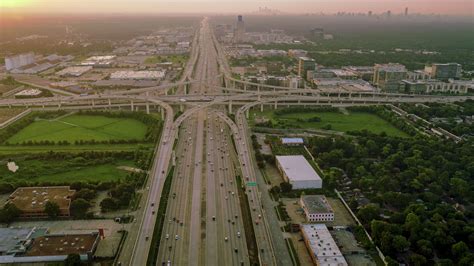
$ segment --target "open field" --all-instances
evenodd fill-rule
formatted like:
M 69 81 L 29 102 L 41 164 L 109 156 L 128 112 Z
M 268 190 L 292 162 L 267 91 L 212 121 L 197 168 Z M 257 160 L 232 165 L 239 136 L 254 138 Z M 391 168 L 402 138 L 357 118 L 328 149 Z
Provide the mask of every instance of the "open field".
M 21 112 L 25 111 L 25 109 L 17 108 L 5 109 L 7 108 L 1 108 L 0 111 L 0 123 L 2 123 L 15 116 L 21 113 Z
M 384 132 L 391 136 L 407 137 L 407 134 L 396 128 L 386 121 L 376 115 L 362 112 L 352 112 L 345 114 L 338 112 L 318 112 L 292 113 L 281 115 L 277 115 L 272 111 L 266 111 L 262 112 L 254 111 L 251 114 L 251 125 L 255 125 L 255 118 L 262 118 L 270 119 L 277 128 L 284 128 L 323 129 L 328 125 L 330 125 L 330 130 L 343 132 L 354 131 L 367 130 L 374 133 L 379 133 Z M 307 120 L 315 117 L 318 117 L 322 120 L 318 122 L 310 122 Z
M 81 181 L 90 182 L 98 182 L 117 181 L 126 177 L 129 172 L 117 168 L 120 166 L 134 166 L 133 161 L 119 161 L 101 164 L 78 166 L 66 161 L 56 160 L 48 160 L 46 164 L 44 160 L 29 160 L 16 162 L 19 167 L 19 169 L 15 174 L 7 170 L 6 164 L 2 164 L 0 168 L 0 181 L 5 182 L 17 182 L 21 181 L 30 182 L 70 183 Z
M 104 151 L 134 151 L 138 149 L 143 148 L 152 149 L 155 145 L 152 143 L 143 143 L 139 144 L 115 144 L 111 145 L 107 144 L 85 145 L 52 145 L 44 146 L 40 145 L 36 146 L 0 146 L 0 155 L 20 154 L 29 153 L 39 153 L 52 151 L 57 152 L 63 152 L 78 153 L 86 151 L 95 151 L 99 152 Z
M 133 119 L 117 118 L 111 118 L 103 116 L 77 115 L 73 115 L 54 120 L 39 120 L 34 122 L 7 140 L 8 143 L 17 144 L 30 141 L 51 141 L 55 142 L 62 141 L 67 141 L 71 143 L 82 140 L 87 141 L 95 140 L 96 141 L 123 140 L 143 140 L 147 129 L 147 126 L 141 122 Z

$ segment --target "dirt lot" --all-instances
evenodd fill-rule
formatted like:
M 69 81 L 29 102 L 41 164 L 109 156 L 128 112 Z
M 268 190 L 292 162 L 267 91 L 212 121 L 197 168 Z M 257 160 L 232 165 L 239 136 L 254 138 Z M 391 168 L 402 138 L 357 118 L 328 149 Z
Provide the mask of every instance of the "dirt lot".
M 376 265 L 375 263 L 362 247 L 360 247 L 352 233 L 343 229 L 335 230 L 331 231 L 332 236 L 337 243 L 340 249 L 349 265 L 359 266 L 369 266 Z
M 328 197 L 327 199 L 334 211 L 334 214 L 335 220 L 332 222 L 325 223 L 329 226 L 344 226 L 355 225 L 355 221 L 339 199 L 337 198 L 332 198 Z
M 266 164 L 265 170 L 264 170 L 268 179 L 271 183 L 271 186 L 278 186 L 284 181 L 278 170 L 275 166 L 268 164 Z
M 285 206 L 292 223 L 305 223 L 306 219 L 301 207 L 299 203 L 299 199 L 293 198 L 281 198 L 281 200 Z
M 291 237 L 294 246 L 301 265 L 302 266 L 308 266 L 313 265 L 312 260 L 304 242 L 305 241 L 298 241 L 303 238 L 302 237 L 301 233 L 297 232 L 299 233 L 290 233 Z

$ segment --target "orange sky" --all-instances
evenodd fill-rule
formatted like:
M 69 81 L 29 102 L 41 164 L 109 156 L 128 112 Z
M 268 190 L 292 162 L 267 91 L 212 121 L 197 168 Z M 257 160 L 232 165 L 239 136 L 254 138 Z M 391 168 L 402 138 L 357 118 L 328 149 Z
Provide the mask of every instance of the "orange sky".
M 200 13 L 204 12 L 221 13 L 250 12 L 265 6 L 283 11 L 292 13 L 311 12 L 317 13 L 321 12 L 334 13 L 339 11 L 352 12 L 366 12 L 370 10 L 378 14 L 390 10 L 395 14 L 403 12 L 404 8 L 408 7 L 411 13 L 428 13 L 474 15 L 474 0 L 220 0 L 216 1 L 204 0 L 0 0 L 0 13 L 6 12 L 19 13 L 182 13 Z

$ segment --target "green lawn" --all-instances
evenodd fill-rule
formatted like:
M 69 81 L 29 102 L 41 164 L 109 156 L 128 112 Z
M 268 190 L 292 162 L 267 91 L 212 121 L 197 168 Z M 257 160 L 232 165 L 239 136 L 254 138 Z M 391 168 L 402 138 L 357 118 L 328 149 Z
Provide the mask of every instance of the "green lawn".
M 39 153 L 51 151 L 58 152 L 64 152 L 77 153 L 87 151 L 134 151 L 142 147 L 150 149 L 154 147 L 154 143 L 143 143 L 139 144 L 116 144 L 112 145 L 106 144 L 84 145 L 64 145 L 32 146 L 0 146 L 0 155 L 20 154 L 29 153 Z
M 97 182 L 114 181 L 122 179 L 126 177 L 128 173 L 127 171 L 117 169 L 118 166 L 134 166 L 133 161 L 119 161 L 111 163 L 93 165 L 79 166 L 69 165 L 69 162 L 59 160 L 59 161 L 28 160 L 16 162 L 20 169 L 15 173 L 8 171 L 5 164 L 0 166 L 0 182 L 17 182 L 21 181 L 30 182 L 70 183 L 80 181 L 84 181 L 89 182 L 93 181 Z
M 88 141 L 93 140 L 97 141 L 120 140 L 143 140 L 146 134 L 147 126 L 141 122 L 133 119 L 123 118 L 111 118 L 103 116 L 79 115 L 72 115 L 56 120 L 39 120 L 34 122 L 7 140 L 7 143 L 16 144 L 28 141 L 67 141 L 71 143 L 81 140 Z
M 258 111 L 251 112 L 251 125 L 255 124 L 254 117 L 264 117 L 272 120 L 276 128 L 284 127 L 289 128 L 304 128 L 323 129 L 327 124 L 331 125 L 331 130 L 343 132 L 354 131 L 367 130 L 374 133 L 379 133 L 384 132 L 391 136 L 407 137 L 408 135 L 402 131 L 396 128 L 388 122 L 374 114 L 359 112 L 352 112 L 345 114 L 338 112 L 317 112 L 295 113 L 280 115 L 276 115 L 271 111 L 265 111 L 262 113 Z M 306 120 L 316 116 L 322 119 L 320 122 L 297 121 L 297 119 Z

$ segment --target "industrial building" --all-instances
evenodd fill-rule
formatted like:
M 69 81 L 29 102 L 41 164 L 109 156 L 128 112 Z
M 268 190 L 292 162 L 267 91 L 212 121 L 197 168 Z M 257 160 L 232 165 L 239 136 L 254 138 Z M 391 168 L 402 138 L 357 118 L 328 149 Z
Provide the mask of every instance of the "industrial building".
M 113 79 L 127 79 L 146 80 L 159 80 L 164 78 L 166 73 L 163 69 L 162 71 L 118 71 L 111 74 L 110 78 Z
M 310 254 L 313 261 L 314 265 L 323 266 L 347 266 L 348 264 L 345 259 L 334 240 L 325 224 L 303 224 L 300 228 L 307 248 Z
M 330 221 L 334 221 L 334 212 L 327 199 L 324 195 L 302 195 L 300 199 L 300 203 L 304 211 L 306 218 L 307 222 L 317 222 Z
M 60 212 L 59 217 L 70 217 L 70 207 L 71 199 L 75 193 L 75 190 L 71 190 L 69 186 L 55 186 L 53 187 L 21 187 L 16 189 L 9 197 L 7 202 L 15 205 L 21 212 L 20 217 L 23 218 L 44 218 L 49 215 L 45 212 L 45 204 L 50 201 L 55 203 L 59 206 Z
M 305 144 L 303 138 L 281 138 L 281 141 L 283 145 L 293 146 L 297 146 Z
M 389 64 L 375 64 L 374 69 L 373 84 L 379 88 L 384 91 L 391 92 L 398 92 L 400 88 L 402 80 L 406 79 L 407 75 L 407 70 L 404 65 L 391 63 Z
M 301 189 L 318 188 L 322 188 L 322 179 L 308 162 L 303 155 L 292 155 L 288 156 L 276 156 L 277 166 L 285 181 L 293 185 L 293 189 Z
M 106 56 L 93 56 L 88 58 L 79 65 L 84 66 L 103 67 L 108 67 L 112 66 L 113 62 L 116 57 L 115 55 L 108 55 Z
M 31 264 L 40 263 L 63 262 L 69 254 L 79 254 L 81 261 L 91 261 L 97 248 L 100 238 L 99 232 L 95 232 L 79 234 L 49 234 L 47 228 L 0 228 L 0 264 Z
M 56 74 L 63 77 L 78 77 L 84 74 L 92 69 L 92 66 L 75 66 L 71 67 L 68 67 L 62 70 L 57 72 Z

